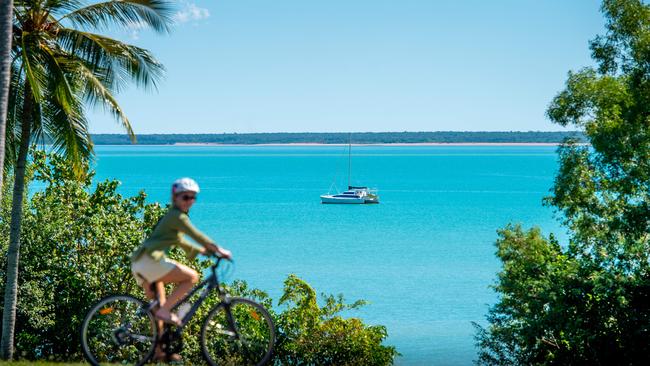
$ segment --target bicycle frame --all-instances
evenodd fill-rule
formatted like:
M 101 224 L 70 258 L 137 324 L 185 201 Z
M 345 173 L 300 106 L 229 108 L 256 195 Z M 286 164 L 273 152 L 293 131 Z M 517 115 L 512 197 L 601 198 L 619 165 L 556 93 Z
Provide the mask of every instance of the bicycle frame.
M 185 303 L 200 290 L 204 290 L 200 294 L 198 299 L 193 303 L 189 311 L 184 316 L 181 322 L 180 326 L 178 326 L 176 332 L 180 333 L 206 299 L 210 292 L 217 288 L 221 302 L 227 306 L 229 302 L 228 299 L 227 294 L 224 289 L 220 286 L 216 269 L 223 258 L 217 256 L 217 261 L 210 267 L 211 273 L 202 281 L 198 284 L 175 305 L 171 310 L 176 310 L 180 305 Z M 150 312 L 159 301 L 155 300 L 149 304 L 148 309 Z
M 162 351 L 169 356 L 178 353 L 183 349 L 182 334 L 184 328 L 195 315 L 213 290 L 217 290 L 214 307 L 210 311 L 206 320 L 201 327 L 200 342 L 204 356 L 210 364 L 216 364 L 213 352 L 208 350 L 216 347 L 220 351 L 224 346 L 228 351 L 223 354 L 235 352 L 242 353 L 246 358 L 255 359 L 256 364 L 269 363 L 276 340 L 275 329 L 272 318 L 264 306 L 252 300 L 238 297 L 231 297 L 227 292 L 224 284 L 220 283 L 217 270 L 223 258 L 213 256 L 214 261 L 206 272 L 205 278 L 191 289 L 171 310 L 176 311 L 181 304 L 188 304 L 188 310 L 176 327 L 168 325 L 159 328 L 152 311 L 159 305 L 158 297 L 147 303 L 129 295 L 112 295 L 98 301 L 83 320 L 81 341 L 84 355 L 92 364 L 99 364 L 107 356 L 88 347 L 88 334 L 92 336 L 91 341 L 99 338 L 101 345 L 105 345 L 107 335 L 113 340 L 107 346 L 119 348 L 136 344 L 138 354 L 127 353 L 129 360 L 135 356 L 138 363 L 148 362 L 155 353 Z M 110 309 L 108 314 L 113 312 L 113 306 L 118 306 L 118 312 L 124 304 L 125 314 L 117 313 L 117 318 L 106 321 L 96 313 L 104 315 L 103 310 Z M 247 322 L 245 317 L 239 324 L 239 315 L 251 316 L 260 323 L 257 325 Z M 220 338 L 219 344 L 209 343 L 212 338 Z M 128 304 L 136 304 L 137 309 L 129 308 Z M 99 323 L 89 323 L 95 319 L 100 319 Z M 262 337 L 253 336 L 261 332 Z M 129 309 L 137 310 L 134 315 Z M 132 324 L 138 324 L 132 331 Z M 221 357 L 221 352 L 217 352 L 217 357 Z M 192 303 L 191 298 L 197 298 Z

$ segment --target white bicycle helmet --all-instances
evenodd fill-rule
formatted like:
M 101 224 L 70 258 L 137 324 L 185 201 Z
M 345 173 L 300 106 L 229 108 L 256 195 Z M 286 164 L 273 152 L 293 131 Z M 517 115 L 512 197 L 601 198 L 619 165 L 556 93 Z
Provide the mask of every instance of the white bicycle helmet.
M 181 178 L 174 181 L 172 185 L 172 194 L 176 194 L 184 192 L 192 192 L 199 193 L 200 191 L 199 185 L 193 179 L 185 177 L 186 178 Z

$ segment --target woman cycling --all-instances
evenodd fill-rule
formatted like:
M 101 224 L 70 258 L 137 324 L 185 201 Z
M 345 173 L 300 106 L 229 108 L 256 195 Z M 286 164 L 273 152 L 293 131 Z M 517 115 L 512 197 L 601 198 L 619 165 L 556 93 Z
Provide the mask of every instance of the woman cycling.
M 229 259 L 231 258 L 231 252 L 218 246 L 209 238 L 198 230 L 191 224 L 188 214 L 190 208 L 194 203 L 200 190 L 198 184 L 190 178 L 182 178 L 175 181 L 172 186 L 172 205 L 168 211 L 159 221 L 151 234 L 133 253 L 131 257 L 131 268 L 138 284 L 142 286 L 147 296 L 152 300 L 157 292 L 160 307 L 154 314 L 156 318 L 164 322 L 178 325 L 180 321 L 179 317 L 170 311 L 176 303 L 184 297 L 199 280 L 199 274 L 191 268 L 167 258 L 166 254 L 172 248 L 179 245 L 192 260 L 198 253 L 204 253 L 212 252 Z M 165 299 L 164 285 L 168 283 L 177 284 L 169 297 Z M 184 233 L 202 246 L 200 248 L 184 240 Z M 152 290 L 151 284 L 155 284 L 156 292 Z

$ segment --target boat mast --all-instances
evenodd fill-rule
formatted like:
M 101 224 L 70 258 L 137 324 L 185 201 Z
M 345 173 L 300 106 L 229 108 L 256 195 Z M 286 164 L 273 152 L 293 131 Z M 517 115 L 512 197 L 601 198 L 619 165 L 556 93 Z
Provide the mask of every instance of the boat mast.
M 351 184 L 351 132 L 349 135 L 349 155 L 348 174 L 348 189 L 350 189 Z

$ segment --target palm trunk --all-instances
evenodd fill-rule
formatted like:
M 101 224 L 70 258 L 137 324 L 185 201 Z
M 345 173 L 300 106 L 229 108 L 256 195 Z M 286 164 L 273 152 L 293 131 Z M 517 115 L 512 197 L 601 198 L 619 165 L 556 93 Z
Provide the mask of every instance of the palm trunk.
M 2 333 L 0 348 L 2 359 L 9 360 L 13 359 L 14 343 L 14 332 L 16 316 L 18 270 L 20 242 L 20 232 L 22 217 L 23 199 L 25 184 L 26 161 L 29 151 L 31 128 L 34 112 L 34 102 L 29 84 L 26 82 L 19 152 L 15 168 L 10 231 L 10 239 L 7 257 L 6 283 L 5 288 Z
M 13 23 L 13 0 L 0 0 L 0 199 L 1 201 L 3 190 L 4 167 L 5 151 L 5 133 L 8 105 L 8 101 L 10 81 L 11 57 L 11 46 Z

